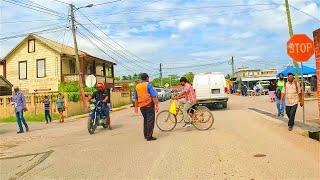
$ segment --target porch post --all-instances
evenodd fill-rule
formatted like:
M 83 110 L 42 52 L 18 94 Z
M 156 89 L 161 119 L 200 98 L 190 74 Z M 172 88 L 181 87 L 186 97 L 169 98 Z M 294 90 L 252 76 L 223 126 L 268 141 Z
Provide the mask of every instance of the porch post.
M 6 61 L 4 59 L 3 68 L 3 75 L 5 79 L 6 77 Z
M 114 87 L 115 82 L 114 77 L 114 64 L 111 65 L 112 76 L 113 84 L 113 89 Z
M 93 73 L 96 77 L 97 74 L 96 73 L 96 62 L 97 61 L 93 60 Z
M 104 74 L 105 83 L 106 85 L 106 77 L 107 79 L 106 74 L 107 74 L 106 71 L 106 63 L 103 63 L 103 74 L 104 72 L 103 76 Z

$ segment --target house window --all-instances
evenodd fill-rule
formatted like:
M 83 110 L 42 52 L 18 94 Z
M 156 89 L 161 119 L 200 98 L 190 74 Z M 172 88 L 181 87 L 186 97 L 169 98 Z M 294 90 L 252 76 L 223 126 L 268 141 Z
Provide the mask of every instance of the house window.
M 76 61 L 74 60 L 69 60 L 69 62 L 70 74 L 75 74 L 76 72 Z
M 28 41 L 28 53 L 36 52 L 35 51 L 35 40 L 33 39 L 29 40 Z
M 106 68 L 106 72 L 107 70 L 106 75 L 108 77 L 112 77 L 112 66 L 108 65 Z
M 20 62 L 19 63 L 19 68 L 18 66 L 19 72 L 19 79 L 22 80 L 27 79 L 27 61 L 22 61 Z
M 37 78 L 42 78 L 46 76 L 46 72 L 44 71 L 46 71 L 45 64 L 45 59 L 41 59 L 37 60 Z

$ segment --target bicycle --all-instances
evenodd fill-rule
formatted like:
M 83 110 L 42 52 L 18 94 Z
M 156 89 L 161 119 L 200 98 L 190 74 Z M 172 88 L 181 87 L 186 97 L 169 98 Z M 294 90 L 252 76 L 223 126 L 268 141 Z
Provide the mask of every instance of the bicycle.
M 188 111 L 190 122 L 196 129 L 201 130 L 207 130 L 211 128 L 214 122 L 214 118 L 212 113 L 211 112 L 207 107 L 196 104 L 196 105 L 192 106 Z M 162 131 L 167 132 L 171 131 L 176 127 L 177 123 L 178 123 L 182 122 L 183 118 L 183 116 L 182 109 L 180 105 L 178 105 L 176 115 L 173 114 L 168 111 L 170 110 L 164 110 L 158 113 L 156 119 L 156 124 L 158 128 Z M 179 117 L 179 122 L 178 120 Z

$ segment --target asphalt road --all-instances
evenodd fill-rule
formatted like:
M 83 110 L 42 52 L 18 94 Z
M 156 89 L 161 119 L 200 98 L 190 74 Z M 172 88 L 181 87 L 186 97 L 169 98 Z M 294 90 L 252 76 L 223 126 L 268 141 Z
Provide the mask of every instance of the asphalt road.
M 18 178 L 25 179 L 320 179 L 320 143 L 300 135 L 298 129 L 288 133 L 286 126 L 247 109 L 253 105 L 246 102 L 246 98 L 232 96 L 227 110 L 213 110 L 215 121 L 213 128 L 207 131 L 198 131 L 194 128 L 184 129 L 180 123 L 173 132 L 167 133 L 160 132 L 156 127 L 154 135 L 159 140 L 151 142 L 144 141 L 142 130 L 142 117 L 133 113 L 132 109 L 112 113 L 112 121 L 114 129 L 112 131 L 99 128 L 94 135 L 89 135 L 86 129 L 86 118 L 63 123 L 54 123 L 47 125 L 43 123 L 32 123 L 30 132 L 22 135 L 16 135 L 16 124 L 0 124 L 0 179 Z M 163 103 L 161 108 L 167 108 L 168 103 Z

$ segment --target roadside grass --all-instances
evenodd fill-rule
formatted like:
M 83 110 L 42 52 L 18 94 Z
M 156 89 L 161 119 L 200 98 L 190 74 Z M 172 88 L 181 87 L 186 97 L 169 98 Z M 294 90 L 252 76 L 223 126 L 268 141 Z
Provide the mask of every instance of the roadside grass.
M 28 122 L 45 122 L 45 118 L 44 114 L 39 114 L 41 115 L 24 115 L 25 120 Z M 0 120 L 0 124 L 1 123 L 16 122 L 16 118 L 15 116 L 11 116 L 6 118 L 1 118 Z M 55 113 L 53 114 L 51 114 L 52 120 L 56 120 L 59 119 L 59 115 Z

